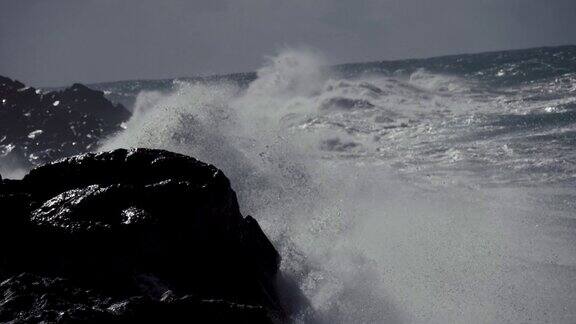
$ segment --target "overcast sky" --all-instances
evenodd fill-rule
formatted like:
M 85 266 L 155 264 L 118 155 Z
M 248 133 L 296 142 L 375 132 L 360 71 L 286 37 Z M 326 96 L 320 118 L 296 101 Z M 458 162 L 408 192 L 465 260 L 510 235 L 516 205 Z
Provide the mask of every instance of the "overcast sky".
M 145 78 L 163 78 L 255 70 L 266 57 L 285 47 L 310 47 L 320 50 L 333 63 L 416 57 L 562 44 L 576 44 L 576 0 L 0 0 L 0 74 L 37 86 L 65 85 L 74 82 L 93 82 Z

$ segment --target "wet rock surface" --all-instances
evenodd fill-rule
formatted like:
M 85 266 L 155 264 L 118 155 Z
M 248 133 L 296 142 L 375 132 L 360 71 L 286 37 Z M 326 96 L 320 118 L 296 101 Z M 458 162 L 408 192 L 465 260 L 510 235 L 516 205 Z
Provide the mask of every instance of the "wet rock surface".
M 93 150 L 101 140 L 110 135 L 121 130 L 121 124 L 130 118 L 130 112 L 120 105 L 115 105 L 106 99 L 101 91 L 94 91 L 81 84 L 75 84 L 61 91 L 44 92 L 34 88 L 26 86 L 21 82 L 0 76 L 0 165 L 11 167 L 29 168 L 64 157 L 87 152 Z
M 22 180 L 0 180 L 0 204 L 3 210 L 0 217 L 0 281 L 0 321 L 33 322 L 45 321 L 52 322 L 163 321 L 181 319 L 188 321 L 267 323 L 280 322 L 284 316 L 275 290 L 280 257 L 253 217 L 241 215 L 234 192 L 224 174 L 215 167 L 185 156 L 165 151 L 144 149 L 122 150 L 85 154 L 65 159 L 34 169 Z

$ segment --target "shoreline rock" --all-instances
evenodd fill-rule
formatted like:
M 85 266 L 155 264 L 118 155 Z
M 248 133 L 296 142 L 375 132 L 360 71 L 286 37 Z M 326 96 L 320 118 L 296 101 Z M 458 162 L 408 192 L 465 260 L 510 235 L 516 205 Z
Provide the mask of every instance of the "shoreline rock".
M 4 210 L 0 219 L 0 274 L 3 282 L 0 286 L 0 320 L 45 320 L 65 323 L 72 320 L 55 314 L 68 314 L 78 321 L 103 320 L 125 321 L 150 318 L 165 319 L 177 314 L 189 320 L 240 319 L 233 322 L 266 323 L 283 322 L 286 316 L 280 305 L 277 289 L 277 277 L 280 260 L 279 254 L 253 218 L 240 213 L 235 194 L 224 174 L 215 167 L 186 156 L 161 150 L 139 149 L 119 149 L 111 152 L 89 153 L 60 160 L 34 169 L 21 180 L 0 180 L 0 204 Z M 52 290 L 57 307 L 42 298 Z
M 105 98 L 103 92 L 92 90 L 81 84 L 75 84 L 70 87 L 60 91 L 44 92 L 35 88 L 26 86 L 21 82 L 0 76 L 0 165 L 9 168 L 22 168 L 27 169 L 68 156 L 88 152 L 96 148 L 100 141 L 116 132 L 122 130 L 122 123 L 130 119 L 131 113 L 121 105 L 115 105 Z

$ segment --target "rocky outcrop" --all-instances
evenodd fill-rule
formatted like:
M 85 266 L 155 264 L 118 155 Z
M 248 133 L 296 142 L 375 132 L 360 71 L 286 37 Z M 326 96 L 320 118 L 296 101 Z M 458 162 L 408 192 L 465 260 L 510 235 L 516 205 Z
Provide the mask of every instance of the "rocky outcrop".
M 21 323 L 164 323 L 270 323 L 279 322 L 270 315 L 270 310 L 258 305 L 244 305 L 222 300 L 210 300 L 202 299 L 189 295 L 178 297 L 169 291 L 155 299 L 144 295 L 128 297 L 123 299 L 113 299 L 96 290 L 79 287 L 69 280 L 61 278 L 52 278 L 25 273 L 5 279 L 0 285 L 0 322 Z
M 64 90 L 44 93 L 40 90 L 31 87 L 27 87 L 22 83 L 0 76 L 0 166 L 8 167 L 15 166 L 27 168 L 49 162 L 59 158 L 92 151 L 102 139 L 122 129 L 120 125 L 130 117 L 130 113 L 122 106 L 113 104 L 105 98 L 102 92 L 92 90 L 80 84 L 76 84 Z
M 160 150 L 137 149 L 85 154 L 65 159 L 34 169 L 21 180 L 2 180 L 0 186 L 0 204 L 3 210 L 0 221 L 0 273 L 5 280 L 0 286 L 0 322 L 14 320 L 37 322 L 41 320 L 60 322 L 81 321 L 134 321 L 182 319 L 186 321 L 264 323 L 281 322 L 283 317 L 276 290 L 276 277 L 280 261 L 278 253 L 252 217 L 243 217 L 240 213 L 235 194 L 223 173 L 215 167 L 185 156 Z

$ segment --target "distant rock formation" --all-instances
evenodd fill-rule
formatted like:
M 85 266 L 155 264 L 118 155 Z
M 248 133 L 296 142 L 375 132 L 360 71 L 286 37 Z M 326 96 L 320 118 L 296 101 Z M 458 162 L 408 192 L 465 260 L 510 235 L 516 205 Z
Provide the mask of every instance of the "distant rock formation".
M 121 149 L 109 152 L 85 154 L 68 158 L 34 169 L 21 180 L 0 180 L 0 322 L 127 322 L 267 323 L 280 323 L 285 317 L 278 300 L 276 278 L 281 258 L 254 218 L 241 216 L 234 192 L 224 174 L 215 167 L 185 156 L 165 151 L 144 149 L 127 150 Z
M 8 167 L 12 165 L 27 168 L 49 162 L 59 158 L 92 151 L 100 140 L 122 129 L 122 123 L 128 120 L 130 116 L 130 112 L 120 105 L 114 105 L 104 97 L 102 92 L 92 90 L 80 84 L 76 84 L 64 90 L 45 93 L 32 87 L 28 87 L 17 81 L 0 76 L 0 166 Z

